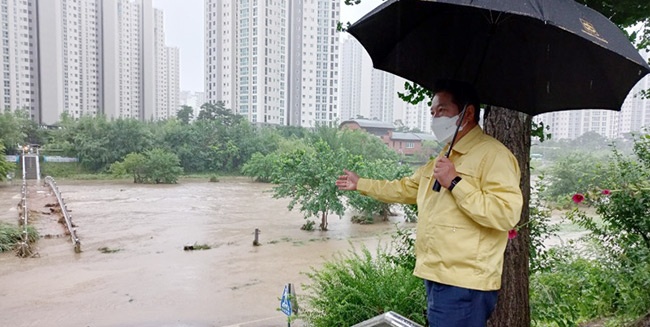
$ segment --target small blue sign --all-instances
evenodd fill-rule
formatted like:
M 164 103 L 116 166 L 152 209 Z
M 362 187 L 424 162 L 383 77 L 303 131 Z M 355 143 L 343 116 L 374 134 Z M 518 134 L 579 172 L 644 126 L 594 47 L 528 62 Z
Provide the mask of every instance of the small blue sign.
M 280 306 L 281 311 L 287 316 L 291 316 L 292 311 L 289 290 L 288 285 L 285 285 L 284 290 L 282 294 Z

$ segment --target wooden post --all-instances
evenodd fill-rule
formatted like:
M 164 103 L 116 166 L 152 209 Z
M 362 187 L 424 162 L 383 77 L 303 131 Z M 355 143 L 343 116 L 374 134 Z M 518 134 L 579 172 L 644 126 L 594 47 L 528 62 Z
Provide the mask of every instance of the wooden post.
M 260 231 L 258 228 L 255 228 L 254 237 L 253 245 L 255 246 L 259 246 L 260 245 L 259 241 L 259 237 Z

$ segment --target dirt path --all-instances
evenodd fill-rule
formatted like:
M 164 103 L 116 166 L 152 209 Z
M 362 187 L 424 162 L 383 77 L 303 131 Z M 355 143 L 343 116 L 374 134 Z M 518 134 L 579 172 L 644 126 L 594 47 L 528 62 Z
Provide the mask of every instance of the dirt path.
M 287 200 L 272 200 L 268 185 L 252 183 L 241 178 L 217 183 L 183 181 L 177 185 L 135 185 L 129 182 L 57 182 L 72 214 L 81 242 L 82 253 L 76 254 L 68 237 L 41 239 L 38 244 L 40 258 L 20 259 L 11 254 L 0 254 L 0 326 L 239 326 L 244 327 L 285 326 L 285 316 L 277 310 L 284 285 L 290 282 L 297 286 L 298 295 L 303 291 L 301 284 L 308 282 L 304 272 L 319 266 L 338 252 L 345 252 L 356 246 L 366 245 L 373 249 L 381 239 L 386 244 L 401 217 L 394 217 L 392 222 L 369 225 L 351 225 L 349 217 L 331 217 L 329 232 L 304 232 L 299 229 L 304 222 L 300 213 L 286 211 Z M 11 186 L 0 187 L 0 220 L 13 223 L 15 219 L 16 194 L 21 190 Z M 210 244 L 213 249 L 201 251 L 183 251 L 183 246 L 194 242 Z M 261 229 L 261 247 L 252 246 L 254 228 Z M 117 251 L 113 253 L 103 253 L 97 250 L 104 247 Z M 45 222 L 49 215 L 41 215 Z

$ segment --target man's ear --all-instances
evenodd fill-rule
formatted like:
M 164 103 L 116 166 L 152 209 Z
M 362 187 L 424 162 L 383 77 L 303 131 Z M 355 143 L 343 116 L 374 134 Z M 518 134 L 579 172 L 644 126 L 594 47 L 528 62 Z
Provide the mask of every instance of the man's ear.
M 475 109 L 474 105 L 469 105 L 467 106 L 466 111 L 464 117 L 464 122 L 462 122 L 463 124 L 466 123 L 470 123 L 474 121 Z

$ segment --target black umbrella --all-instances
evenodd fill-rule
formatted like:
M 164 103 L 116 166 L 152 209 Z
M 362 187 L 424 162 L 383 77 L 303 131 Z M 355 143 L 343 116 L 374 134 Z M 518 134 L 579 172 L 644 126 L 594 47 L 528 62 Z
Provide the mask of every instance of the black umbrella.
M 365 48 L 371 57 L 375 68 L 389 72 L 430 88 L 441 78 L 473 83 L 483 103 L 513 109 L 533 115 L 546 112 L 573 109 L 606 109 L 619 110 L 630 89 L 644 76 L 650 72 L 650 68 L 618 27 L 596 11 L 570 0 L 388 0 L 347 29 Z M 448 158 L 456 138 L 458 128 L 446 154 Z M 437 180 L 433 190 L 440 191 L 440 185 Z
M 605 109 L 620 110 L 622 103 L 635 83 L 650 72 L 650 68 L 618 27 L 596 11 L 570 0 L 447 0 L 437 1 L 415 0 L 388 0 L 352 25 L 348 30 L 365 48 L 373 60 L 374 67 L 400 76 L 430 89 L 438 79 L 452 79 L 472 83 L 476 88 L 483 103 L 513 109 L 533 115 L 546 112 L 570 109 Z

